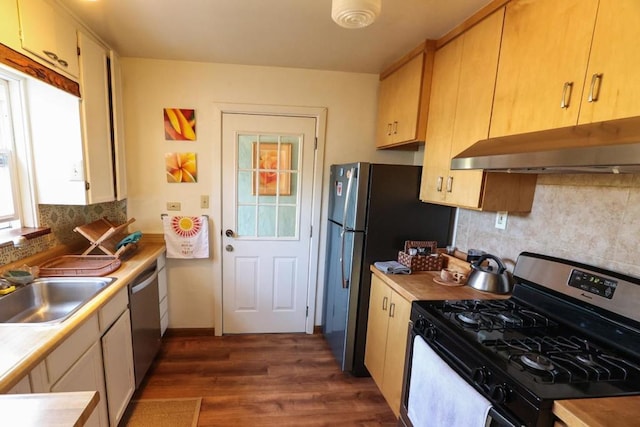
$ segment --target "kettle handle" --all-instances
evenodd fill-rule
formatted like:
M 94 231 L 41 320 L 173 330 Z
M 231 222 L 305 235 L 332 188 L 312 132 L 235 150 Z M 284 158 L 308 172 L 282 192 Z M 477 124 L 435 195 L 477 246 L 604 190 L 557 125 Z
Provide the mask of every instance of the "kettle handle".
M 498 274 L 502 274 L 506 270 L 506 266 L 503 263 L 501 259 L 494 255 L 490 254 L 483 254 L 480 258 L 473 263 L 473 267 L 479 268 L 483 261 L 487 260 L 488 259 L 493 259 L 497 264 L 499 268 L 498 273 Z

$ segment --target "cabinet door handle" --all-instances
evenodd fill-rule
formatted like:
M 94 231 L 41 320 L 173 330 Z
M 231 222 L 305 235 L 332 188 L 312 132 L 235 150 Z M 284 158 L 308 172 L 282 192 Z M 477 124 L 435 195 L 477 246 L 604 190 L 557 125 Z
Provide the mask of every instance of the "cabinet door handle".
M 391 303 L 390 306 L 389 313 L 389 317 L 393 318 L 395 314 L 395 303 Z
M 387 126 L 387 134 L 389 137 L 392 133 L 392 123 L 388 123 Z
M 397 131 L 398 123 L 399 122 L 395 121 L 393 123 L 393 134 L 397 134 Z
M 385 296 L 383 299 L 382 306 L 382 310 L 385 311 L 387 310 L 388 301 L 388 297 Z
M 594 73 L 592 76 L 589 95 L 588 98 L 588 102 L 595 102 L 597 101 L 599 97 L 599 93 L 602 77 L 602 73 Z M 596 89 L 596 85 L 597 83 L 597 87 Z
M 437 192 L 441 192 L 442 190 L 443 181 L 443 177 L 438 175 L 436 188 Z
M 62 59 L 57 60 L 58 64 L 66 68 L 69 65 L 67 61 Z
M 58 59 L 58 56 L 53 52 L 45 50 L 43 50 L 43 52 L 46 56 L 55 61 L 59 60 Z
M 449 194 L 450 193 L 452 192 L 452 188 L 453 176 L 449 176 L 447 179 L 447 183 L 446 190 Z
M 567 109 L 569 106 L 572 90 L 573 82 L 565 82 L 563 88 L 562 97 L 561 101 L 560 108 L 565 109 Z

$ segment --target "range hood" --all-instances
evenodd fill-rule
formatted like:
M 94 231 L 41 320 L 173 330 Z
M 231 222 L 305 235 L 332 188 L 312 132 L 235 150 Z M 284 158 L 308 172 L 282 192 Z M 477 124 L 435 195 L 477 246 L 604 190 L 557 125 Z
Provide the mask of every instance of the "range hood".
M 499 172 L 524 173 L 640 173 L 640 117 L 629 118 L 576 126 L 489 139 L 479 141 L 453 158 L 451 162 L 451 169 L 457 170 L 478 169 Z

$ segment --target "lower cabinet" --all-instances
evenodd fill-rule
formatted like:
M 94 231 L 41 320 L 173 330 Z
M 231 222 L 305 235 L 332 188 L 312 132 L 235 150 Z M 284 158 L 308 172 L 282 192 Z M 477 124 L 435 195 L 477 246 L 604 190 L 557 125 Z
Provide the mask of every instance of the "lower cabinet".
M 111 426 L 117 426 L 122 417 L 135 390 L 135 380 L 134 376 L 131 325 L 129 310 L 126 310 L 103 336 L 101 340 L 105 382 L 108 401 L 108 413 Z
M 100 400 L 97 408 L 93 411 L 86 424 L 88 426 L 108 426 L 107 413 L 107 402 L 105 398 L 105 383 L 103 369 L 103 362 L 100 347 L 100 342 L 95 342 L 52 387 L 51 385 L 50 392 L 98 391 L 100 395 Z
M 125 286 L 106 304 L 94 315 L 88 319 L 71 335 L 52 352 L 29 374 L 30 388 L 32 393 L 87 391 L 98 391 L 100 398 L 98 405 L 87 422 L 88 426 L 113 427 L 118 425 L 135 390 L 131 326 L 128 304 L 128 290 Z M 27 391 L 22 380 L 19 385 L 20 389 Z
M 401 397 L 406 345 L 411 307 L 411 303 L 394 291 L 380 279 L 372 275 L 365 355 L 365 364 L 375 382 L 396 416 L 399 416 Z

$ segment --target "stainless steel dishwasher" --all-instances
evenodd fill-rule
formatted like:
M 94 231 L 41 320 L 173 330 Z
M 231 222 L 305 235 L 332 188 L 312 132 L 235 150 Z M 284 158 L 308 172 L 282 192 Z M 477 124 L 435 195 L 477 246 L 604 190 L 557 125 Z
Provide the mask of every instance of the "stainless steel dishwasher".
M 158 279 L 158 273 L 157 262 L 154 262 L 151 266 L 133 280 L 129 285 L 130 309 L 134 363 L 135 384 L 138 389 L 159 349 L 161 342 Z

